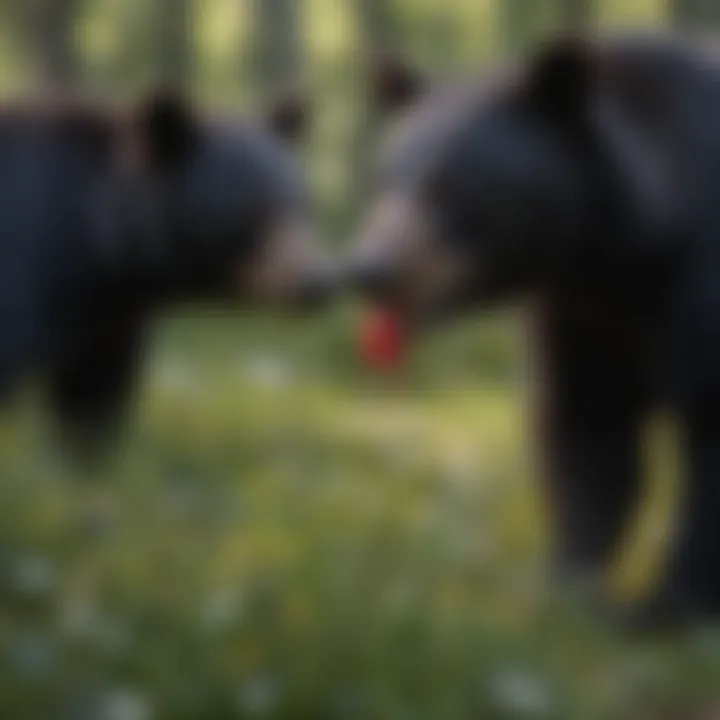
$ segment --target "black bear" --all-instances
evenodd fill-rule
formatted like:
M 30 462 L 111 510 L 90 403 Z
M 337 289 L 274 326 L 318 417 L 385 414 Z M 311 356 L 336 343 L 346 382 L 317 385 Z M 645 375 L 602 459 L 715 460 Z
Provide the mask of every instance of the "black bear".
M 534 359 L 542 397 L 538 427 L 552 520 L 555 566 L 564 577 L 596 576 L 605 569 L 640 498 L 640 432 L 651 411 L 661 402 L 673 409 L 681 429 L 684 477 L 679 523 L 662 588 L 624 617 L 648 627 L 706 617 L 720 611 L 720 63 L 712 54 L 675 37 L 633 36 L 606 38 L 558 38 L 530 57 L 477 81 L 435 84 L 396 60 L 386 58 L 375 65 L 375 90 L 396 121 L 380 159 L 378 196 L 354 248 L 353 275 L 359 290 L 415 327 L 479 305 L 511 298 L 528 299 L 538 351 Z
M 288 94 L 264 118 L 229 121 L 203 118 L 180 95 L 160 89 L 128 111 L 119 112 L 81 102 L 13 104 L 0 113 L 0 387 L 4 398 L 30 372 L 47 379 L 50 403 L 69 439 L 92 448 L 119 419 L 128 403 L 140 356 L 146 322 L 154 311 L 172 302 L 248 300 L 298 304 L 318 302 L 332 289 L 331 272 L 313 237 L 302 178 L 286 146 L 302 129 L 305 113 L 301 98 Z

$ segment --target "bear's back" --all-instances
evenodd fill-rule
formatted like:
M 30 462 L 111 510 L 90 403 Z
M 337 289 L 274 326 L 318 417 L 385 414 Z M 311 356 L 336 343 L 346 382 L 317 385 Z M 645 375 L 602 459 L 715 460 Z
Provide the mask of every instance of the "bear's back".
M 28 282 L 42 283 L 47 276 L 61 274 L 60 264 L 81 263 L 82 249 L 77 244 L 86 242 L 88 203 L 98 181 L 106 171 L 111 148 L 112 127 L 110 117 L 75 106 L 53 108 L 16 104 L 0 109 L 0 275 L 4 277 L 11 272 L 28 277 Z

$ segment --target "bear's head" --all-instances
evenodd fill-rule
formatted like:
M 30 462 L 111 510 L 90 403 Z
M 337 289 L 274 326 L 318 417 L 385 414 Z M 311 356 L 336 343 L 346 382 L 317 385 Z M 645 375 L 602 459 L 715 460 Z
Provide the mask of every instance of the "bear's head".
M 238 300 L 290 307 L 313 307 L 329 297 L 335 285 L 334 273 L 314 231 L 305 184 L 290 145 L 303 131 L 306 115 L 303 99 L 293 92 L 280 100 L 263 117 L 251 119 L 210 119 L 199 115 L 185 99 L 172 91 L 155 91 L 131 112 L 124 136 L 122 157 L 135 205 L 143 206 L 141 222 L 147 236 L 145 253 L 152 257 L 158 294 L 170 299 L 191 300 L 203 299 Z
M 630 85 L 617 80 L 618 69 L 591 42 L 572 38 L 551 41 L 529 60 L 485 80 L 453 85 L 431 83 L 399 61 L 384 57 L 375 67 L 374 88 L 383 108 L 392 114 L 392 128 L 382 147 L 375 197 L 352 251 L 352 273 L 356 287 L 369 299 L 396 310 L 411 324 L 537 289 L 544 285 L 567 281 L 574 273 L 591 272 L 613 254 L 606 237 L 634 232 L 662 205 L 661 175 L 649 166 L 661 155 L 641 151 L 650 104 Z

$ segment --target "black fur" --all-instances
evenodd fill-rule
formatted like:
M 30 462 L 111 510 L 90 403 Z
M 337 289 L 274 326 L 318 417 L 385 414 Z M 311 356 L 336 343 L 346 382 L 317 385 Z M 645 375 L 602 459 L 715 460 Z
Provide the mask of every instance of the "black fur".
M 305 215 L 304 183 L 273 129 L 246 122 L 214 124 L 198 115 L 183 99 L 164 91 L 153 94 L 127 113 L 75 105 L 10 106 L 0 116 L 0 337 L 0 391 L 8 394 L 27 373 L 39 373 L 48 380 L 50 401 L 65 435 L 77 446 L 93 445 L 122 419 L 135 386 L 146 322 L 162 305 L 182 301 L 235 301 L 242 298 L 241 272 L 267 240 L 266 232 L 274 219 Z
M 640 497 L 639 434 L 652 409 L 665 402 L 673 409 L 682 428 L 685 490 L 677 539 L 673 546 L 664 585 L 650 606 L 657 617 L 681 619 L 720 612 L 720 65 L 713 55 L 672 38 L 630 37 L 598 41 L 562 40 L 546 47 L 525 66 L 504 69 L 500 76 L 447 93 L 430 92 L 404 114 L 405 138 L 386 152 L 383 192 L 410 193 L 433 220 L 436 237 L 464 258 L 472 277 L 437 299 L 438 305 L 457 310 L 512 297 L 531 297 L 539 383 L 544 400 L 538 427 L 554 529 L 553 547 L 561 575 L 574 576 L 602 572 L 615 554 Z

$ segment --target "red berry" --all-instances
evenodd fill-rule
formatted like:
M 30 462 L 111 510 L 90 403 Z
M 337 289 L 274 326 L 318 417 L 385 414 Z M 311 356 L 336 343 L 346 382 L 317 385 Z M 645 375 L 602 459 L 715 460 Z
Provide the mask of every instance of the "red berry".
M 407 347 L 407 336 L 400 318 L 394 313 L 384 310 L 376 310 L 368 315 L 363 322 L 360 332 L 360 351 L 366 363 L 371 367 L 381 370 L 393 370 L 401 363 L 405 356 Z

